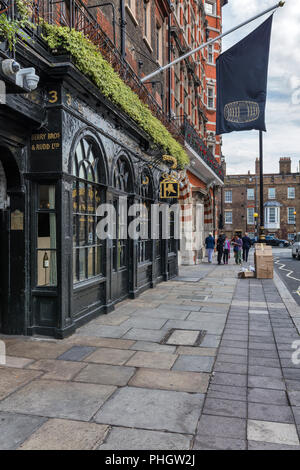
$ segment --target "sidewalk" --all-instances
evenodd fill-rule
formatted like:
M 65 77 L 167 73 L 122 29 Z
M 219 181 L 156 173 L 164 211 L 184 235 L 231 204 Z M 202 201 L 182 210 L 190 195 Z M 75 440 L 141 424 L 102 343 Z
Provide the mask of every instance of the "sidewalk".
M 300 366 L 292 363 L 292 343 L 300 337 L 295 325 L 299 320 L 299 312 L 293 312 L 293 305 L 277 280 L 237 280 L 238 267 L 232 261 L 228 266 L 202 265 L 182 268 L 178 279 L 163 283 L 134 300 L 127 300 L 118 305 L 114 312 L 96 319 L 81 328 L 71 337 L 62 341 L 24 338 L 0 337 L 6 343 L 7 365 L 0 367 L 0 449 L 171 449 L 300 449 Z

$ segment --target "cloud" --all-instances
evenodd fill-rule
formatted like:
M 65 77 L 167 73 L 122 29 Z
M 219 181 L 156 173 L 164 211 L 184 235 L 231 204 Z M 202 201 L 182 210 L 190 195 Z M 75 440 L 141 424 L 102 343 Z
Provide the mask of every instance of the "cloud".
M 266 115 L 266 121 L 267 131 L 264 135 L 264 170 L 269 173 L 278 171 L 278 161 L 280 157 L 291 157 L 293 171 L 297 171 L 300 158 L 299 136 L 300 132 L 300 20 L 300 0 L 287 0 L 286 5 L 275 12 L 273 25 L 269 67 L 268 96 Z M 254 172 L 255 159 L 258 155 L 258 131 L 253 131 L 231 133 L 223 136 L 223 144 L 222 151 L 226 159 L 228 174 L 247 173 L 249 169 Z M 223 9 L 223 31 L 228 30 L 258 13 L 274 5 L 274 0 L 231 0 Z M 223 39 L 222 47 L 223 52 L 248 34 L 266 18 L 261 18 Z

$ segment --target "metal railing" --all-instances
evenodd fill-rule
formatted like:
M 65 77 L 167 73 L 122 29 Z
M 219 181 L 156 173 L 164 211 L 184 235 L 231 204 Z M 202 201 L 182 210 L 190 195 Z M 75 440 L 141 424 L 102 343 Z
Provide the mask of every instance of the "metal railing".
M 225 176 L 223 168 L 205 144 L 194 127 L 189 121 L 186 115 L 182 115 L 178 119 L 181 125 L 181 131 L 185 141 L 198 155 L 220 179 L 224 182 L 224 178 Z
M 185 140 L 218 176 L 224 181 L 224 173 L 222 168 L 206 146 L 191 123 L 183 115 L 179 122 L 170 121 L 169 117 L 164 113 L 161 107 L 131 67 L 123 58 L 113 42 L 101 27 L 97 18 L 97 14 L 93 9 L 93 14 L 81 0 L 33 0 L 32 7 L 31 21 L 36 27 L 28 32 L 33 36 L 41 36 L 42 30 L 40 26 L 42 19 L 51 24 L 66 26 L 81 32 L 93 42 L 99 49 L 102 55 L 112 66 L 126 84 L 132 89 L 169 131 L 175 139 L 183 145 Z M 4 11 L 11 19 L 18 15 L 14 0 L 0 0 L 0 11 Z

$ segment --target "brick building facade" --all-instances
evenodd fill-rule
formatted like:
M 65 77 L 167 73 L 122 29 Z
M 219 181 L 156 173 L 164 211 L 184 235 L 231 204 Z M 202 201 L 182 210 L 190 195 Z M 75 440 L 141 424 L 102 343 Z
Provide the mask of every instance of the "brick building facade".
M 266 234 L 273 235 L 281 239 L 292 240 L 295 232 L 300 232 L 300 168 L 293 172 L 292 171 L 290 158 L 281 158 L 279 162 L 279 173 L 264 174 L 264 196 L 265 228 Z M 247 175 L 227 175 L 225 178 L 225 184 L 222 192 L 220 204 L 222 208 L 222 213 L 224 225 L 224 230 L 228 236 L 231 236 L 235 230 L 239 230 L 243 232 L 249 232 L 250 236 L 255 236 L 259 225 L 259 220 L 255 220 L 254 214 L 259 213 L 260 201 L 259 178 L 259 162 L 257 158 L 256 163 L 256 173 L 251 175 L 250 170 Z

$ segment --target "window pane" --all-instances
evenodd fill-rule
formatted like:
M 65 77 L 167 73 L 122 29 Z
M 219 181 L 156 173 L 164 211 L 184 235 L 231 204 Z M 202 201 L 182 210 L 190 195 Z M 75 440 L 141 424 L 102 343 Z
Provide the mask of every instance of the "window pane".
M 79 182 L 79 212 L 87 213 L 86 212 L 86 195 L 85 184 L 81 182 Z
M 37 250 L 37 286 L 57 286 L 57 270 L 56 251 Z
M 94 252 L 95 248 L 93 247 L 89 248 L 88 249 L 88 276 L 89 278 L 94 276 Z
M 95 269 L 95 275 L 101 274 L 102 272 L 102 247 L 103 246 L 99 245 L 95 248 L 96 252 Z
M 53 185 L 40 185 L 39 188 L 39 209 L 55 209 L 55 186 Z
M 37 249 L 50 249 L 48 248 L 56 249 L 56 214 L 52 213 L 38 213 L 38 232 Z
M 78 223 L 79 229 L 79 244 L 80 246 L 84 246 L 87 244 L 86 241 L 86 221 L 87 217 L 85 216 L 80 216 L 79 221 L 79 225 Z
M 86 249 L 84 248 L 82 248 L 78 250 L 79 254 L 79 280 L 84 280 L 86 277 Z

